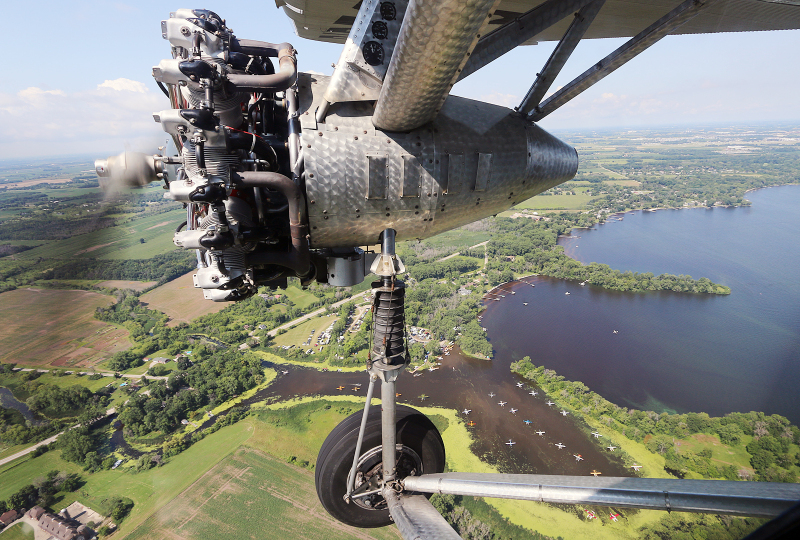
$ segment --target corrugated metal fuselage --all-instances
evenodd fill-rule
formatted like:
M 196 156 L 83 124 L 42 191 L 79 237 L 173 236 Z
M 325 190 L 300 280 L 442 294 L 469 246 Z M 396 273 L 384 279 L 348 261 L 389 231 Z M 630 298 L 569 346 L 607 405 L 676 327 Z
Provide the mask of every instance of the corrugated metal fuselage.
M 508 108 L 453 96 L 449 96 L 435 120 L 408 133 L 384 132 L 372 126 L 372 103 L 344 103 L 332 105 L 324 123 L 314 120 L 314 113 L 328 83 L 329 77 L 301 74 L 299 80 L 301 137 L 312 248 L 361 246 L 375 244 L 384 228 L 395 228 L 398 240 L 423 239 L 501 212 L 522 201 L 574 177 L 578 164 L 577 152 L 572 148 Z

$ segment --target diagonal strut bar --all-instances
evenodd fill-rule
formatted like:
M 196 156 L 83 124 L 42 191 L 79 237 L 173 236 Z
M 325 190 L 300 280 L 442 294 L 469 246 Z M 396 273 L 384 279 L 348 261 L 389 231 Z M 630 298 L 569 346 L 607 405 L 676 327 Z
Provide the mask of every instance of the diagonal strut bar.
M 522 114 L 529 114 L 539 105 L 566 62 L 604 4 L 606 0 L 595 0 L 582 8 L 576 15 L 574 20 L 553 52 L 518 108 Z
M 711 5 L 718 0 L 685 0 L 684 2 L 634 37 L 558 91 L 536 108 L 530 118 L 535 121 L 539 121 L 614 71 L 698 14 L 702 9 Z
M 513 21 L 481 38 L 472 52 L 469 60 L 463 67 L 459 76 L 459 81 L 512 50 L 558 22 L 571 13 L 581 9 L 593 0 L 548 0 L 517 18 Z

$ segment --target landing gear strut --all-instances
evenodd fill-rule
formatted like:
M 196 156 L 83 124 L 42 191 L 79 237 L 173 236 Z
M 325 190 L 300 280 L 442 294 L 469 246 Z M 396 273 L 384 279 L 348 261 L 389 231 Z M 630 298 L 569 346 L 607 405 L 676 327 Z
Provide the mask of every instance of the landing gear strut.
M 439 432 L 428 418 L 411 408 L 396 405 L 396 379 L 410 361 L 405 340 L 404 307 L 405 285 L 395 276 L 405 270 L 395 253 L 395 231 L 387 228 L 382 235 L 382 251 L 370 269 L 382 279 L 373 283 L 373 339 L 368 362 L 369 384 L 364 411 L 350 416 L 335 428 L 327 438 L 319 453 L 315 477 L 318 496 L 326 510 L 340 521 L 359 527 L 376 527 L 388 525 L 393 521 L 384 493 L 386 489 L 401 489 L 397 481 L 410 476 L 444 471 L 445 461 L 444 446 Z M 370 410 L 374 386 L 379 379 L 381 384 L 381 411 Z

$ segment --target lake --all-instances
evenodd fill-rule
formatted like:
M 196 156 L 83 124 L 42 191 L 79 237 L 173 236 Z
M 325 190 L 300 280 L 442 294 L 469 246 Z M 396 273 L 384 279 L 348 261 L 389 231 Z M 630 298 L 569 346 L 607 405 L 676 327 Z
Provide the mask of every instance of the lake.
M 627 213 L 622 221 L 609 221 L 590 230 L 576 229 L 572 237 L 559 240 L 568 254 L 584 263 L 599 262 L 620 270 L 691 275 L 695 278 L 705 277 L 731 287 L 732 295 L 723 296 L 670 293 L 622 293 L 539 276 L 506 288 L 517 293 L 488 304 L 483 322 L 495 351 L 495 362 L 505 365 L 528 354 L 536 365 L 543 365 L 572 380 L 579 380 L 617 405 L 661 411 L 704 412 L 714 415 L 753 410 L 783 415 L 800 425 L 800 400 L 795 399 L 800 376 L 800 244 L 795 237 L 800 221 L 800 186 L 784 186 L 748 193 L 752 207 L 673 210 Z

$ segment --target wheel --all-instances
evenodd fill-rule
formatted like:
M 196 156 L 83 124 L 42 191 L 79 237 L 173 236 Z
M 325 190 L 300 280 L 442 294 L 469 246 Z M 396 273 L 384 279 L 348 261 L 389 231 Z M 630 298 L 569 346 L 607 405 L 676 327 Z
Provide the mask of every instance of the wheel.
M 346 524 L 362 528 L 386 526 L 392 523 L 387 505 L 382 496 L 378 494 L 352 499 L 349 504 L 344 500 L 348 476 L 352 464 L 363 412 L 358 412 L 343 420 L 327 437 L 320 450 L 316 464 L 315 481 L 318 496 L 324 508 L 336 519 Z M 445 464 L 445 453 L 443 441 L 436 427 L 426 416 L 409 407 L 397 405 L 396 413 L 397 477 L 443 472 Z M 368 491 L 378 488 L 382 472 L 381 417 L 380 407 L 372 407 L 369 412 L 357 468 L 355 491 Z

